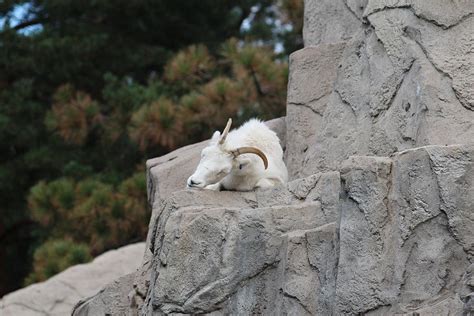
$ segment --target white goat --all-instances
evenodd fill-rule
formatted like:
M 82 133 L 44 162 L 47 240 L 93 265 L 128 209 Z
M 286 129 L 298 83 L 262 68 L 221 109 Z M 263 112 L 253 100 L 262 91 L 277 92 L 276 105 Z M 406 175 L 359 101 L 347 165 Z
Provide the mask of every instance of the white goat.
M 222 134 L 217 130 L 213 135 L 209 145 L 202 150 L 200 163 L 194 173 L 187 179 L 187 188 L 201 188 L 213 190 L 224 190 L 247 191 L 259 188 L 267 188 L 287 182 L 288 177 L 286 165 L 283 161 L 283 152 L 277 135 L 262 122 L 256 119 L 251 119 L 236 130 L 229 132 L 232 121 L 230 118 Z

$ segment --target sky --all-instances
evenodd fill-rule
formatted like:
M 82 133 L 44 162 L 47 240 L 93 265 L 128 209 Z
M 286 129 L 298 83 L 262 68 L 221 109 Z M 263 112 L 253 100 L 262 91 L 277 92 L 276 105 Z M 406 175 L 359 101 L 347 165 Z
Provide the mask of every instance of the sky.
M 9 25 L 11 28 L 26 20 L 29 11 L 31 7 L 30 2 L 25 4 L 15 6 L 10 18 Z M 251 9 L 251 13 L 249 17 L 244 20 L 241 27 L 241 30 L 248 30 L 258 10 L 257 5 Z M 21 29 L 17 32 L 24 35 L 31 34 L 41 30 L 42 26 L 38 24 L 27 27 Z M 286 29 L 292 25 L 288 24 L 283 24 L 282 25 L 280 21 L 276 21 L 277 25 L 276 33 L 280 30 Z M 283 43 L 276 43 L 274 49 L 275 53 L 281 53 L 284 49 Z M 5 22 L 5 18 L 0 17 L 0 31 L 3 27 Z M 268 21 L 268 23 L 272 23 L 274 21 Z
M 9 25 L 11 27 L 13 27 L 17 25 L 23 21 L 26 20 L 30 7 L 31 9 L 31 4 L 28 3 L 24 4 L 15 6 L 10 18 Z M 27 27 L 23 28 L 18 32 L 21 34 L 28 35 L 34 32 L 41 30 L 42 26 L 40 25 L 34 25 Z M 0 29 L 4 28 L 5 18 L 1 17 L 0 17 Z
M 255 6 L 251 8 L 251 10 L 250 15 L 245 19 L 243 21 L 241 27 L 241 31 L 245 31 L 249 30 L 257 12 L 258 12 L 258 6 Z M 276 33 L 277 33 L 281 31 L 291 31 L 292 27 L 291 24 L 284 24 L 279 20 L 275 19 L 277 20 L 268 19 L 267 22 L 269 24 L 274 24 L 274 22 L 276 27 L 274 31 Z M 277 42 L 274 47 L 274 52 L 278 54 L 283 52 L 284 51 L 284 47 L 283 43 L 279 42 Z

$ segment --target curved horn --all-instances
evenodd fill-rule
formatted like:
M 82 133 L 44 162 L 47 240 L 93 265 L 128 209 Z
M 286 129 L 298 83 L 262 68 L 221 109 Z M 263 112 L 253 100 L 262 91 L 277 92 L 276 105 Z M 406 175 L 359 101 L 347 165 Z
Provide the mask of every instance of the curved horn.
M 266 156 L 262 151 L 257 148 L 253 147 L 241 147 L 231 151 L 231 154 L 233 154 L 235 158 L 236 157 L 242 154 L 250 153 L 258 155 L 262 160 L 266 170 L 268 167 L 268 161 Z
M 225 128 L 219 141 L 219 144 L 223 144 L 224 143 L 226 138 L 228 134 L 232 123 L 232 119 L 230 117 Z

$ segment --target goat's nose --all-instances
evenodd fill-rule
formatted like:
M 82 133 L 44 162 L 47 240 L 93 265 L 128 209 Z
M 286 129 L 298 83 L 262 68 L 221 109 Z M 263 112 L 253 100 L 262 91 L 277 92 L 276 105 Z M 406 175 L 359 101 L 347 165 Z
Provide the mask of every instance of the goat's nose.
M 201 184 L 199 183 L 201 182 L 197 182 L 191 179 L 189 181 L 189 186 L 193 186 Z

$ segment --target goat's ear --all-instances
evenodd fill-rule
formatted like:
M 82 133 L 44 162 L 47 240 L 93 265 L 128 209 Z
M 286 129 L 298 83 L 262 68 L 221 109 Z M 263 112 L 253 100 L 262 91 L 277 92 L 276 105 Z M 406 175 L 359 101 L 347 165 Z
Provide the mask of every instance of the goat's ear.
M 220 137 L 221 136 L 220 131 L 215 131 L 211 139 L 211 143 L 217 143 L 219 141 Z

